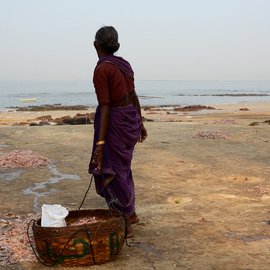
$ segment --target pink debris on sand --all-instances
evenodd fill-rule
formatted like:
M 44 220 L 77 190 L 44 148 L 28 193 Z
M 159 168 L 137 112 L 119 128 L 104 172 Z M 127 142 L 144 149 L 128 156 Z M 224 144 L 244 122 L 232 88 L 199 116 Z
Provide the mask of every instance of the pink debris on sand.
M 89 217 L 87 218 L 83 218 L 76 220 L 69 224 L 67 225 L 70 226 L 74 226 L 88 224 L 93 224 L 99 222 L 99 220 L 98 220 L 94 217 Z
M 200 139 L 225 139 L 230 135 L 226 133 L 221 131 L 214 131 L 208 130 L 206 131 L 202 131 L 193 136 L 193 138 Z
M 27 233 L 28 223 L 37 216 L 33 214 L 29 214 L 22 216 L 17 216 L 10 214 L 8 216 L 0 219 L 1 230 L 0 239 L 0 266 L 3 265 L 15 264 L 20 262 L 27 261 L 36 262 L 37 260 L 34 254 L 28 239 Z
M 266 195 L 270 194 L 270 185 L 266 185 L 260 184 L 258 185 L 250 185 L 246 186 L 246 191 L 251 193 L 252 195 L 257 196 L 262 196 L 268 194 Z
M 223 118 L 225 119 L 218 120 L 213 122 L 213 124 L 228 125 L 236 125 L 237 123 L 234 119 L 228 118 Z
M 5 168 L 28 168 L 44 166 L 49 165 L 47 164 L 51 161 L 50 160 L 30 150 L 15 150 L 5 155 L 0 157 L 0 167 Z

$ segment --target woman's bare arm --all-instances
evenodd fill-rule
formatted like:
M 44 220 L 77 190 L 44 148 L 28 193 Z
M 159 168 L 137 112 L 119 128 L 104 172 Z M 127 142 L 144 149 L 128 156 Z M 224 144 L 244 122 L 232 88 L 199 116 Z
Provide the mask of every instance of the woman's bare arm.
M 109 124 L 110 118 L 110 106 L 108 105 L 100 105 L 101 116 L 100 127 L 99 132 L 98 141 L 103 143 L 103 140 L 106 144 L 106 136 Z M 98 172 L 101 173 L 102 172 L 102 168 L 104 149 L 104 144 L 97 144 L 96 147 L 92 162 L 95 166 L 96 165 Z

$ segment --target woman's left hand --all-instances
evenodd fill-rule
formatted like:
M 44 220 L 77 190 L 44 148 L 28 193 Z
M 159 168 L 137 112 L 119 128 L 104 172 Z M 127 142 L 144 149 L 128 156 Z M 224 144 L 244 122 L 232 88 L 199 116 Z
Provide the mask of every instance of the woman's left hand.
M 95 167 L 96 166 L 97 169 L 99 174 L 101 174 L 102 170 L 103 159 L 104 149 L 104 145 L 97 145 L 93 156 L 92 163 Z
M 143 142 L 146 138 L 148 135 L 147 131 L 143 124 L 142 123 L 140 138 L 139 137 L 139 142 Z

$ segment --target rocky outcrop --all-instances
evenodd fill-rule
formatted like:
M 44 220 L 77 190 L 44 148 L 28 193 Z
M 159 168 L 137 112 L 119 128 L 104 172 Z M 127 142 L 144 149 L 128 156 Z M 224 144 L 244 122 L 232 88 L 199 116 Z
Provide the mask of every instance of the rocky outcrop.
M 74 125 L 93 124 L 94 120 L 94 113 L 87 113 L 83 114 L 79 113 L 74 116 L 75 117 L 66 116 L 59 118 L 54 119 L 54 122 L 58 124 L 56 125 L 63 125 L 67 124 Z
M 30 120 L 28 121 L 27 125 L 34 126 L 54 125 L 78 125 L 89 124 L 93 124 L 94 120 L 95 113 L 88 113 L 80 114 L 82 113 L 78 113 L 73 117 L 69 116 L 65 116 L 53 119 L 51 116 L 52 115 L 47 115 L 35 118 L 36 119 Z M 24 125 L 26 124 L 24 123 L 23 123 Z M 21 124 L 16 124 L 19 125 Z
M 68 115 L 69 116 L 64 116 L 59 118 L 55 118 L 53 121 L 58 125 L 71 124 L 72 120 L 72 117 Z
M 248 125 L 250 126 L 257 126 L 262 124 L 266 124 L 270 125 L 270 120 L 264 120 L 266 121 L 258 122 L 253 122 Z
M 213 107 L 208 106 L 196 105 L 191 105 L 189 106 L 174 108 L 174 111 L 178 111 L 185 112 L 193 111 L 208 110 L 215 110 L 215 108 Z
M 176 105 L 163 105 L 161 106 L 144 106 L 141 108 L 145 111 L 168 111 L 169 113 L 172 111 L 186 112 L 191 111 L 209 110 L 217 110 L 213 107 L 201 105 L 191 105 L 183 107 Z
M 19 107 L 12 107 L 12 109 L 16 109 L 18 111 L 48 111 L 65 110 L 86 110 L 90 107 L 83 105 L 75 105 L 67 106 L 59 104 L 55 104 L 51 105 L 43 105 L 37 106 Z
M 48 121 L 53 121 L 53 119 L 51 115 L 43 115 L 45 116 L 41 116 L 34 119 L 36 120 L 45 121 L 50 122 Z

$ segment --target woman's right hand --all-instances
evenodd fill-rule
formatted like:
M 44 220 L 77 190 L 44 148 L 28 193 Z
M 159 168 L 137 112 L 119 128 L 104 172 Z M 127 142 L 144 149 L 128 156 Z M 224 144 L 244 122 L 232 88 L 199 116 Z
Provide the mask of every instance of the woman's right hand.
M 97 145 L 93 156 L 92 163 L 95 167 L 96 166 L 98 173 L 101 174 L 102 172 L 103 159 L 104 149 L 104 145 Z

